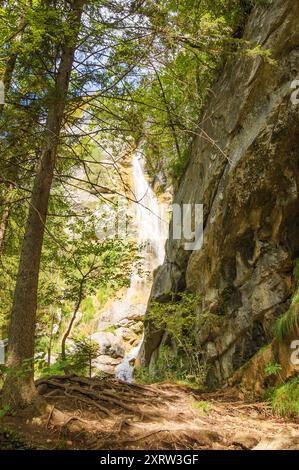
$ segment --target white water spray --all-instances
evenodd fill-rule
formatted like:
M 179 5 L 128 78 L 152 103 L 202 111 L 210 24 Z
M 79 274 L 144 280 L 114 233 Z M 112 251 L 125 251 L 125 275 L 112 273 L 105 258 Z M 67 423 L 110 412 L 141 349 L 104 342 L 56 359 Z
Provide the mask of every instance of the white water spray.
M 142 296 L 143 302 L 140 306 L 145 312 L 146 306 L 150 292 L 151 282 L 149 275 L 160 265 L 163 263 L 165 253 L 164 248 L 167 235 L 168 224 L 167 223 L 163 205 L 159 205 L 158 201 L 146 177 L 143 162 L 139 152 L 133 155 L 132 165 L 133 185 L 135 198 L 138 202 L 135 207 L 137 239 L 140 246 L 140 253 L 143 263 L 141 275 L 137 266 L 136 266 L 131 277 L 131 283 L 126 297 L 125 302 L 133 305 L 133 299 Z M 142 342 L 142 338 L 140 343 L 127 354 L 125 356 L 122 362 L 116 368 L 116 377 L 123 381 L 132 382 L 134 363 L 139 353 Z

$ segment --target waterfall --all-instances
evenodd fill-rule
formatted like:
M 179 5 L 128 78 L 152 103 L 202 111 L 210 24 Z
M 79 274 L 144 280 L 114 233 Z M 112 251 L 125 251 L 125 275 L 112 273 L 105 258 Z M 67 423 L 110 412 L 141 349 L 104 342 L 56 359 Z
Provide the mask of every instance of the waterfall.
M 131 278 L 131 283 L 125 301 L 128 304 L 132 303 L 133 299 L 141 296 L 143 300 L 142 307 L 144 311 L 149 297 L 151 285 L 151 275 L 156 268 L 163 263 L 165 253 L 164 248 L 167 235 L 168 224 L 166 220 L 166 216 L 163 205 L 159 204 L 158 200 L 147 179 L 145 172 L 143 159 L 138 151 L 132 156 L 132 167 L 133 189 L 135 198 L 138 203 L 135 204 L 136 228 L 137 238 L 140 248 L 140 254 L 143 266 L 141 274 L 137 265 L 134 269 Z M 132 382 L 134 363 L 141 348 L 142 338 L 139 345 L 126 354 L 122 362 L 116 368 L 116 377 L 123 381 Z
M 140 242 L 148 244 L 152 247 L 157 263 L 155 264 L 162 264 L 164 260 L 165 226 L 165 214 L 145 176 L 144 166 L 143 161 L 139 155 L 140 154 L 134 154 L 132 163 L 133 171 L 133 181 L 135 197 L 139 204 L 136 205 L 138 232 L 138 237 Z

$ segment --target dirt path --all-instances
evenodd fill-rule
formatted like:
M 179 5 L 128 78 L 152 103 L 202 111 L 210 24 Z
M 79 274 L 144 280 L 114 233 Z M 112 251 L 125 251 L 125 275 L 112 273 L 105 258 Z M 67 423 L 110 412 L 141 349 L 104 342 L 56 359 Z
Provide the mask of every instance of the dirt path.
M 103 449 L 107 450 L 118 449 L 252 449 L 258 445 L 258 448 L 299 448 L 299 422 L 286 421 L 272 415 L 270 406 L 265 403 L 243 403 L 231 392 L 208 394 L 202 394 L 186 388 L 168 384 L 144 386 L 124 384 L 115 380 L 89 379 L 76 377 L 60 378 L 39 382 L 38 388 L 49 404 L 47 414 L 42 419 L 38 417 L 33 419 L 27 415 L 5 418 L 3 424 L 19 434 L 24 442 L 36 448 Z

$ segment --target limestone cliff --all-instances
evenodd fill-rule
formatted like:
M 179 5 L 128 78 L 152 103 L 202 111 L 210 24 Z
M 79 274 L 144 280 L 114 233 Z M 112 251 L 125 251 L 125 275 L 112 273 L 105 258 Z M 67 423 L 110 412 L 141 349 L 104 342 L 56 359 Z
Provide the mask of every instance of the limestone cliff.
M 204 244 L 200 251 L 186 252 L 180 242 L 168 241 L 165 264 L 156 272 L 152 298 L 161 298 L 169 291 L 181 291 L 186 289 L 202 294 L 202 300 L 196 311 L 198 322 L 198 348 L 210 365 L 208 381 L 212 384 L 224 382 L 263 346 L 271 341 L 273 323 L 287 308 L 294 289 L 293 261 L 299 256 L 299 109 L 291 101 L 291 83 L 299 77 L 299 0 L 275 0 L 269 5 L 261 4 L 254 8 L 245 27 L 244 40 L 271 52 L 271 61 L 264 56 L 243 54 L 226 64 L 219 80 L 215 85 L 190 151 L 189 162 L 175 197 L 177 203 L 202 203 L 204 207 Z M 163 332 L 157 331 L 147 321 L 142 354 L 143 362 L 148 365 L 158 354 Z

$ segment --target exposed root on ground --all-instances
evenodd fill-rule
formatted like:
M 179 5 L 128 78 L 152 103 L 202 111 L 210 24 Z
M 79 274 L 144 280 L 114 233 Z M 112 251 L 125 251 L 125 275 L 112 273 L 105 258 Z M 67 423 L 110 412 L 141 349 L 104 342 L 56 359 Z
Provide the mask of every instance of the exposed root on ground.
M 33 445 L 38 447 L 42 435 L 47 448 L 56 448 L 63 445 L 71 449 L 234 449 L 252 449 L 265 438 L 274 440 L 282 432 L 292 436 L 299 436 L 299 423 L 286 421 L 273 417 L 269 403 L 247 403 L 240 401 L 234 391 L 222 391 L 217 393 L 203 394 L 190 389 L 169 384 L 164 384 L 147 386 L 123 383 L 111 378 L 102 379 L 73 376 L 56 376 L 36 381 L 37 388 L 48 404 L 46 412 L 40 419 L 34 417 L 28 425 L 28 417 L 24 418 L 20 428 L 32 437 Z M 21 418 L 6 418 L 7 425 L 16 428 Z M 208 407 L 201 407 L 201 402 L 208 402 Z

